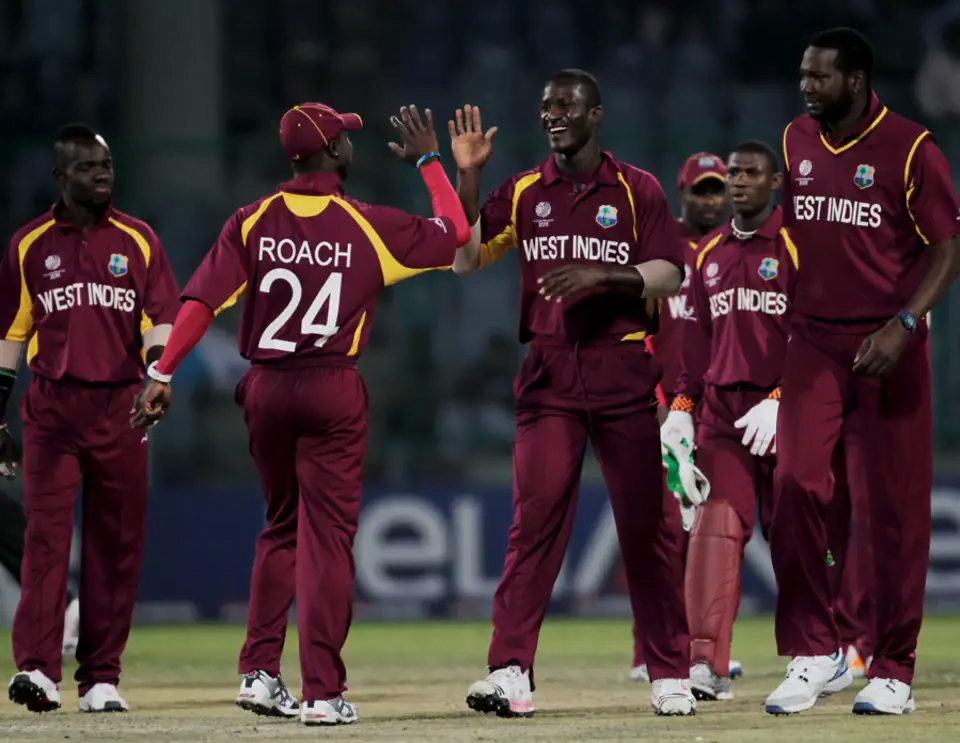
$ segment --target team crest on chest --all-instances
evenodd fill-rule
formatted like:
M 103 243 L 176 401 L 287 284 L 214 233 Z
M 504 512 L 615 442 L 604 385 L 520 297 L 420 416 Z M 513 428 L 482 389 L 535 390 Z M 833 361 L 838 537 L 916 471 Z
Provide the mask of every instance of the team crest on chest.
M 110 257 L 108 265 L 108 270 L 113 277 L 117 278 L 122 277 L 128 273 L 128 257 L 124 255 L 113 253 Z
M 765 280 L 770 280 L 775 278 L 778 274 L 779 262 L 776 258 L 770 257 L 762 258 L 758 271 L 760 277 Z
M 861 164 L 857 166 L 854 178 L 854 184 L 861 189 L 865 189 L 873 185 L 875 181 L 875 169 L 873 166 L 865 164 Z
M 609 205 L 603 205 L 598 210 L 596 217 L 596 222 L 605 229 L 612 227 L 617 223 L 617 208 Z

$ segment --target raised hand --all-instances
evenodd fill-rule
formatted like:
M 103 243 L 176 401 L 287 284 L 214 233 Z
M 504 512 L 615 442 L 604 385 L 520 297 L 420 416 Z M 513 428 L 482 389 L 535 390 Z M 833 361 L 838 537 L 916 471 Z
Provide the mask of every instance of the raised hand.
M 390 118 L 391 124 L 403 141 L 403 146 L 394 142 L 389 143 L 390 149 L 403 161 L 413 165 L 424 155 L 432 152 L 438 153 L 439 147 L 433 124 L 431 109 L 425 109 L 426 124 L 423 122 L 415 105 L 401 107 L 399 117 L 395 115 Z
M 457 109 L 455 116 L 456 121 L 448 121 L 448 129 L 451 139 L 451 147 L 455 163 L 460 170 L 470 170 L 482 168 L 488 160 L 492 153 L 492 141 L 498 127 L 492 127 L 483 133 L 480 108 L 475 106 L 465 105 L 463 109 Z

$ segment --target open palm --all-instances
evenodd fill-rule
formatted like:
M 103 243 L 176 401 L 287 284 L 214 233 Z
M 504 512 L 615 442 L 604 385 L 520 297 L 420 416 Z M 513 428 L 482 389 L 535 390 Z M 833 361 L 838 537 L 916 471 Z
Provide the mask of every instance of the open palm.
M 492 126 L 485 134 L 482 129 L 481 114 L 479 107 L 467 105 L 462 109 L 456 109 L 456 121 L 448 121 L 448 128 L 451 139 L 451 146 L 454 160 L 458 168 L 462 170 L 478 169 L 483 167 L 492 153 L 492 140 L 498 128 Z

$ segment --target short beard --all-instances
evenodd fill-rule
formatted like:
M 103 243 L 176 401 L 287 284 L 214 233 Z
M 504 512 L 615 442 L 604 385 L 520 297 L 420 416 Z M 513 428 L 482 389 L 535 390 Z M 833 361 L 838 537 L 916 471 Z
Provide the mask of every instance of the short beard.
M 853 109 L 854 103 L 854 96 L 852 92 L 848 87 L 844 86 L 840 96 L 836 101 L 829 105 L 824 106 L 823 110 L 819 114 L 814 116 L 817 121 L 824 125 L 833 125 L 839 122 L 849 115 Z

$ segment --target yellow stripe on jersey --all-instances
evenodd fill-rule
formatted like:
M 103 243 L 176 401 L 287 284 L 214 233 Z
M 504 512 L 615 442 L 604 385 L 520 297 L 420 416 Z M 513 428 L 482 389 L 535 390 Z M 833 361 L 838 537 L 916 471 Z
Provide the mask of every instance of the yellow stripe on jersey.
M 888 113 L 888 110 L 885 105 L 874 121 L 861 133 L 848 143 L 836 148 L 832 146 L 822 132 L 820 134 L 820 139 L 826 149 L 834 155 L 839 155 L 855 146 L 874 129 L 875 129 Z
M 691 249 L 695 251 L 698 249 L 698 243 L 695 241 L 691 240 L 687 243 Z
M 783 240 L 788 253 L 794 266 L 795 270 L 799 270 L 799 258 L 797 248 L 785 227 L 781 227 L 779 233 Z
M 632 216 L 633 232 L 634 242 L 638 239 L 637 217 L 633 193 L 624 175 L 620 172 L 617 173 L 619 182 L 625 187 Z
M 255 225 L 274 201 L 282 196 L 287 196 L 286 194 L 276 193 L 262 202 L 255 212 L 248 216 L 241 225 L 241 241 L 243 246 L 246 247 L 248 237 L 250 232 Z M 220 306 L 213 311 L 215 317 L 227 309 L 235 305 L 247 290 L 248 284 L 245 280 Z
M 151 248 L 149 242 L 140 231 L 135 228 L 125 224 L 111 217 L 109 221 L 111 224 L 127 234 L 134 239 L 143 256 L 146 266 L 149 267 L 151 260 Z
M 913 222 L 916 232 L 925 245 L 930 243 L 920 229 L 910 207 L 910 202 L 916 186 L 911 177 L 911 166 L 917 150 L 922 141 L 931 133 L 925 129 L 916 139 L 909 151 L 906 160 L 904 170 L 904 180 L 905 202 L 908 214 Z
M 639 330 L 628 334 L 627 334 L 621 338 L 621 342 L 638 341 L 642 341 L 647 337 L 648 333 L 646 330 Z M 645 301 L 645 306 L 648 317 L 653 317 L 654 313 L 660 310 L 660 302 L 654 298 L 647 298 Z
M 365 323 L 367 313 L 365 310 L 361 316 L 353 336 L 351 347 L 346 355 L 348 356 L 355 356 L 358 352 L 363 327 Z
M 431 270 L 436 270 L 444 267 L 410 268 L 402 265 L 390 252 L 380 235 L 370 223 L 353 205 L 341 198 L 332 195 L 330 199 L 339 206 L 357 223 L 376 252 L 383 276 L 384 285 L 388 286 L 403 280 Z
M 27 253 L 33 244 L 51 227 L 55 224 L 55 219 L 50 219 L 24 236 L 16 247 L 20 274 L 20 299 L 17 313 L 9 328 L 5 330 L 4 340 L 14 342 L 25 342 L 33 329 L 32 306 L 32 299 L 27 285 L 24 266 Z M 31 346 L 35 346 L 35 341 L 31 339 Z
M 717 235 L 707 243 L 699 253 L 697 258 L 696 269 L 699 270 L 703 263 L 707 253 L 719 243 L 723 237 L 723 233 Z
M 500 233 L 490 240 L 480 245 L 479 258 L 479 267 L 481 268 L 502 258 L 508 250 L 517 247 L 517 238 L 516 227 L 519 199 L 523 192 L 531 185 L 540 180 L 542 174 L 537 172 L 526 175 L 519 179 L 515 185 L 512 200 L 511 222 Z
M 787 135 L 790 128 L 793 122 L 788 123 L 783 132 L 782 139 L 782 147 L 784 162 L 785 169 L 788 170 L 790 169 L 789 157 L 787 147 Z
M 27 347 L 26 359 L 28 366 L 39 351 L 39 346 L 38 333 L 34 333 L 31 337 Z

